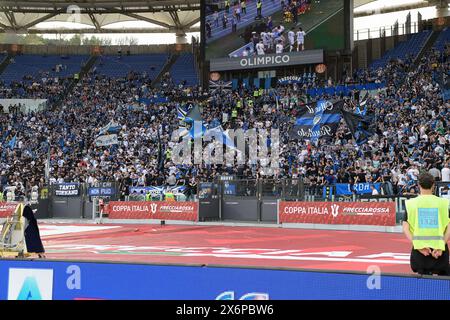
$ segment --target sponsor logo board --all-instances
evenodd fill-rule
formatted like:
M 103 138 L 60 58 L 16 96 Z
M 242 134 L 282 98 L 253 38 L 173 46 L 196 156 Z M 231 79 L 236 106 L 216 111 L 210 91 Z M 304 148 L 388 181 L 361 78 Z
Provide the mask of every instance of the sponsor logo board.
M 177 220 L 198 221 L 198 202 L 184 202 L 162 201 L 144 202 L 140 201 L 136 202 L 115 202 L 113 201 L 108 204 L 106 211 L 111 219 L 146 219 L 169 220 Z
M 53 269 L 40 269 L 18 268 L 9 268 L 8 289 L 8 300 L 52 300 L 53 294 Z
M 281 201 L 279 205 L 279 219 L 280 223 L 305 223 L 328 224 L 342 224 L 365 225 L 395 226 L 396 211 L 394 202 L 303 202 L 285 202 Z

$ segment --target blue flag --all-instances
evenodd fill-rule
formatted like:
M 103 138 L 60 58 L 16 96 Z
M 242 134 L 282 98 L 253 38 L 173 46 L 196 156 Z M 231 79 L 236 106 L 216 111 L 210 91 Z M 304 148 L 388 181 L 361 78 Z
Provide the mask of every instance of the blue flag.
M 8 148 L 13 149 L 14 149 L 16 144 L 17 136 L 14 136 L 9 142 L 7 145 Z
M 121 128 L 121 126 L 113 120 L 111 120 L 105 127 L 101 128 L 98 135 L 102 135 L 110 133 L 116 133 L 120 132 Z

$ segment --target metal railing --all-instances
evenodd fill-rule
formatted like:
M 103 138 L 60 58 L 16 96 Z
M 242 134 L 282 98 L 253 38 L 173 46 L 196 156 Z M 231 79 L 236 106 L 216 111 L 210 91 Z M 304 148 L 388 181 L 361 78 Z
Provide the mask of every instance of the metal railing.
M 404 35 L 416 33 L 420 31 L 418 22 L 413 22 L 415 23 L 411 23 L 411 28 L 408 28 L 407 23 L 399 24 L 398 25 L 383 26 L 376 28 L 365 28 L 354 30 L 354 40 L 356 41 L 363 40 L 380 38 L 393 36 L 400 35 Z

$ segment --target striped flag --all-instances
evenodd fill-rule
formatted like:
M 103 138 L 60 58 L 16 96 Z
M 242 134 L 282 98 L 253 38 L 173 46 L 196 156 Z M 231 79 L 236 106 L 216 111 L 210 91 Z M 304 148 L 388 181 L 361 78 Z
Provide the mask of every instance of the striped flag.
M 293 128 L 291 129 L 290 134 L 291 139 L 307 139 L 313 141 L 315 141 L 323 137 L 333 137 L 341 120 L 342 116 L 341 114 L 344 102 L 341 100 L 333 103 L 333 102 L 325 100 L 321 100 L 314 103 L 306 105 L 302 111 L 301 116 L 297 118 L 296 122 Z

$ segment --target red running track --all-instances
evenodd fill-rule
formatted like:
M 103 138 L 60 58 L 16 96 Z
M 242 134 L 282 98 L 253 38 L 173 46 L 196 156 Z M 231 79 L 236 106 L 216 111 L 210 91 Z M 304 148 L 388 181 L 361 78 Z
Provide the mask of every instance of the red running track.
M 352 271 L 366 272 L 369 266 L 378 266 L 382 272 L 395 273 L 412 273 L 409 266 L 409 258 L 410 246 L 403 234 L 394 233 L 339 231 L 252 227 L 147 225 L 83 225 L 45 224 L 40 226 L 48 259 L 55 259 L 93 261 L 109 261 L 129 263 L 192 264 L 260 267 Z

